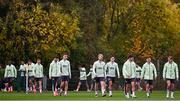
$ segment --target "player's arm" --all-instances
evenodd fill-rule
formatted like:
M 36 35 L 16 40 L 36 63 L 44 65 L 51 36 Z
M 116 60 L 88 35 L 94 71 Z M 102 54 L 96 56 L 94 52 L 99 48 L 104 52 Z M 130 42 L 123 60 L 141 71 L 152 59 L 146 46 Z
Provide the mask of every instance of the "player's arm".
M 176 65 L 176 69 L 175 67 L 176 71 L 176 78 L 178 82 L 179 79 L 179 72 L 177 64 Z
M 41 72 L 43 77 L 44 77 L 43 69 L 43 65 L 42 64 Z
M 95 71 L 96 67 L 96 64 L 94 62 L 93 67 L 93 72 L 96 78 L 97 75 Z
M 132 68 L 135 75 L 135 78 L 137 78 L 136 71 L 136 65 L 135 62 L 133 67 L 135 68 Z
M 59 69 L 58 69 L 59 71 L 60 77 L 62 73 L 61 69 L 62 71 L 62 64 L 63 63 L 59 62 Z
M 156 80 L 157 77 L 157 71 L 155 65 L 153 63 L 153 70 L 154 68 L 153 72 L 154 70 L 154 76 Z
M 165 63 L 163 70 L 163 78 L 165 81 L 166 75 L 167 67 Z
M 51 79 L 52 71 L 52 64 L 50 64 L 49 71 L 49 79 Z
M 33 71 L 34 77 L 36 73 L 38 68 L 37 69 L 37 65 L 34 65 L 33 67 Z
M 141 79 L 145 78 L 144 77 L 145 67 L 145 63 L 142 68 L 141 75 Z
M 87 77 L 91 75 L 92 73 L 90 70 L 89 73 L 88 72 Z
M 107 74 L 108 64 L 105 64 L 104 69 L 104 73 L 106 79 Z
M 14 75 L 15 79 L 17 76 L 17 71 L 14 65 L 13 67 Z
M 19 70 L 20 71 L 24 70 L 23 69 L 23 66 L 21 64 Z
M 70 61 L 68 66 L 69 70 L 69 76 L 71 79 L 71 70 Z
M 126 64 L 123 65 L 123 69 L 122 73 L 124 77 L 125 77 L 129 76 L 126 68 L 127 68 L 126 65 Z
M 8 77 L 7 76 L 7 65 L 5 69 L 4 78 Z
M 117 73 L 119 79 L 120 78 L 120 74 L 118 65 L 117 63 L 116 70 Z
M 32 65 L 32 73 L 35 77 L 36 68 L 36 65 Z

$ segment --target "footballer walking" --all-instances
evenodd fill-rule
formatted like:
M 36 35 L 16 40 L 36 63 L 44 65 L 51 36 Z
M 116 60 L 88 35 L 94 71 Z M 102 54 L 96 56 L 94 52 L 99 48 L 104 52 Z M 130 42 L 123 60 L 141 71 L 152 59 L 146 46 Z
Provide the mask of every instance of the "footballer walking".
M 106 72 L 106 78 L 108 82 L 109 88 L 108 86 L 109 90 L 109 96 L 112 97 L 112 86 L 115 80 L 116 74 L 117 72 L 117 77 L 120 78 L 120 75 L 118 65 L 115 61 L 115 59 L 116 58 L 112 57 L 110 58 L 110 62 L 107 63 L 105 67 L 106 69 L 107 74 Z
M 148 98 L 150 97 L 150 93 L 152 93 L 153 86 L 153 82 L 157 77 L 157 73 L 155 65 L 151 62 L 151 58 L 150 57 L 145 60 L 148 61 L 144 64 L 142 68 L 141 79 L 144 79 L 145 83 L 146 87 L 145 85 L 146 89 L 146 94 Z
M 134 57 L 131 55 L 129 55 L 128 58 L 128 60 L 124 63 L 123 68 L 123 74 L 125 81 L 125 96 L 128 98 L 130 98 L 130 91 L 132 91 L 132 95 L 131 95 L 134 99 L 136 97 L 135 92 L 135 84 L 136 70 L 136 65 L 134 61 Z
M 65 55 L 64 53 L 63 58 L 59 63 L 60 65 L 61 79 L 60 92 L 60 96 L 62 93 L 64 89 L 64 96 L 67 96 L 68 87 L 69 79 L 71 79 L 71 69 L 70 62 L 66 59 L 68 59 L 68 55 L 66 53 Z
M 169 62 L 165 63 L 163 70 L 163 79 L 166 80 L 167 86 L 167 93 L 166 97 L 169 98 L 169 94 L 171 98 L 174 98 L 174 91 L 176 79 L 178 82 L 179 77 L 179 73 L 177 64 L 173 61 L 173 57 L 171 56 L 168 57 L 168 61 Z
M 94 61 L 93 68 L 93 72 L 95 75 L 96 84 L 95 85 L 95 95 L 97 98 L 98 94 L 98 83 L 100 83 L 102 95 L 102 97 L 106 96 L 106 92 L 105 94 L 106 89 L 106 85 L 104 80 L 105 80 L 106 75 L 105 66 L 105 62 L 103 60 L 103 54 L 99 54 L 98 57 L 98 59 L 95 63 Z

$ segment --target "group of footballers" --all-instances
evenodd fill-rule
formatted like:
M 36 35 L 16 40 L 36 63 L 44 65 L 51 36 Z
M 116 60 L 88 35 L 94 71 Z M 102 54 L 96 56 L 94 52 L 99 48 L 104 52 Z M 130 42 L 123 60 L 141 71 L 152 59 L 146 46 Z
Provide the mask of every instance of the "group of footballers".
M 100 87 L 101 91 L 102 97 L 106 96 L 107 91 L 109 91 L 109 96 L 112 97 L 112 92 L 113 84 L 115 80 L 115 77 L 120 78 L 119 68 L 117 63 L 115 61 L 115 57 L 110 57 L 110 61 L 106 63 L 103 60 L 103 54 L 98 54 L 98 60 L 94 62 L 93 66 L 92 64 L 88 74 L 86 74 L 86 69 L 83 65 L 79 67 L 80 72 L 79 83 L 78 81 L 77 89 L 74 90 L 78 92 L 82 84 L 85 84 L 87 88 L 87 91 L 93 91 L 93 87 L 95 91 L 95 96 L 98 96 L 98 87 Z M 140 85 L 141 80 L 145 80 L 145 86 L 146 96 L 149 97 L 152 92 L 153 88 L 153 83 L 157 78 L 157 73 L 155 65 L 151 62 L 151 58 L 149 56 L 146 60 L 146 63 L 141 67 L 137 65 L 134 61 L 134 57 L 131 55 L 129 55 L 127 60 L 123 65 L 122 70 L 122 74 L 125 81 L 124 87 L 124 91 L 125 97 L 129 98 L 132 97 L 136 97 L 135 90 L 136 92 L 136 84 L 138 89 L 142 89 Z M 49 77 L 52 81 L 52 85 L 53 95 L 55 96 L 62 95 L 64 92 L 64 96 L 67 96 L 68 86 L 69 81 L 71 78 L 71 66 L 69 61 L 68 60 L 68 55 L 64 54 L 62 58 L 62 60 L 59 60 L 56 56 L 50 64 L 49 69 Z M 31 91 L 35 93 L 36 93 L 37 88 L 41 94 L 42 92 L 42 78 L 44 77 L 43 72 L 43 66 L 40 59 L 37 59 L 37 63 L 35 64 L 30 61 L 27 63 L 22 62 L 19 71 L 25 71 L 20 75 L 25 75 L 26 79 L 26 91 L 30 92 Z M 164 64 L 163 73 L 163 79 L 166 81 L 167 85 L 167 93 L 166 97 L 169 98 L 169 97 L 174 98 L 174 94 L 175 82 L 178 81 L 179 77 L 178 65 L 173 61 L 173 57 L 169 56 L 168 58 L 168 62 Z M 17 72 L 15 66 L 10 63 L 6 66 L 4 75 L 5 81 L 5 89 L 9 91 L 9 92 L 13 91 L 13 85 L 12 87 L 13 78 L 17 78 Z M 87 77 L 90 76 L 91 74 L 91 84 L 90 89 L 87 81 Z M 95 82 L 95 87 L 92 86 Z M 60 86 L 60 90 L 58 90 L 58 85 L 59 87 Z M 108 90 L 106 90 L 106 89 L 108 85 Z M 59 85 L 59 81 L 60 81 L 60 85 Z

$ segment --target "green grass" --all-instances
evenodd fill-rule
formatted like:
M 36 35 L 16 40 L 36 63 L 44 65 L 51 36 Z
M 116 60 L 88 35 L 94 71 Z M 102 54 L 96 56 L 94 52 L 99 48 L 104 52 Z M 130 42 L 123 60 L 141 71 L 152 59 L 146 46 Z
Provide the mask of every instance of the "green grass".
M 99 97 L 95 97 L 94 94 L 94 92 L 90 92 L 90 93 L 84 91 L 80 92 L 73 92 L 71 91 L 67 97 L 63 96 L 58 96 L 54 97 L 51 92 L 45 92 L 42 94 L 36 93 L 38 94 L 28 93 L 30 94 L 20 93 L 13 92 L 15 93 L 0 92 L 0 101 L 5 100 L 60 100 L 58 101 L 67 100 L 65 101 L 73 100 L 80 101 L 91 100 L 95 101 L 98 100 L 110 101 L 115 100 L 127 100 L 124 96 L 122 91 L 114 91 L 113 93 L 113 97 L 108 97 L 110 96 L 105 97 L 101 97 L 100 91 L 99 93 Z M 171 100 L 165 98 L 166 92 L 164 91 L 154 91 L 150 98 L 148 98 L 147 99 L 146 94 L 143 90 L 142 92 L 136 92 L 137 98 L 130 98 L 130 100 Z M 175 94 L 175 100 L 180 100 L 180 91 L 176 91 Z

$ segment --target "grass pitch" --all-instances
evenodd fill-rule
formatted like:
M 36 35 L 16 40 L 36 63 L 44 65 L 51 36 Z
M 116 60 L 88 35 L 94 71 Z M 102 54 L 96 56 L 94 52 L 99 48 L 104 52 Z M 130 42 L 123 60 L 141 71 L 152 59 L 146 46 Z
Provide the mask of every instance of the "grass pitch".
M 112 97 L 107 96 L 105 97 L 101 97 L 101 93 L 99 91 L 99 96 L 97 97 L 95 97 L 94 92 L 87 92 L 83 91 L 77 92 L 70 91 L 68 96 L 58 96 L 54 97 L 52 93 L 53 92 L 45 92 L 41 94 L 37 93 L 37 94 L 30 93 L 28 94 L 17 92 L 10 93 L 4 92 L 0 92 L 0 101 L 5 100 L 37 100 L 57 100 L 62 101 L 66 100 L 67 101 L 71 100 L 82 101 L 91 100 L 95 101 L 99 100 L 104 101 L 127 100 L 180 100 L 180 91 L 176 91 L 175 94 L 175 99 L 167 99 L 166 96 L 166 92 L 164 91 L 155 91 L 151 94 L 150 98 L 147 98 L 146 96 L 146 92 L 142 91 L 138 92 L 136 92 L 137 98 L 131 98 L 129 99 L 125 98 L 125 97 L 122 91 L 114 91 Z

